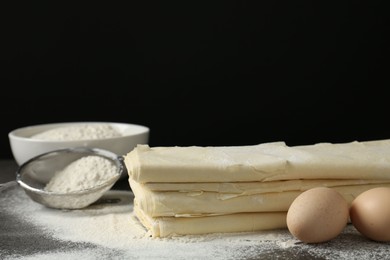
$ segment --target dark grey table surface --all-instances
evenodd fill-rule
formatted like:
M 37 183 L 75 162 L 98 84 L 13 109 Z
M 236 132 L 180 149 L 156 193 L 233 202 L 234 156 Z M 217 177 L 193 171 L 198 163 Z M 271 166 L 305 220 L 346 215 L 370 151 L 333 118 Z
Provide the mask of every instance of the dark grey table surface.
M 312 245 L 296 244 L 291 247 L 275 247 L 263 252 L 259 246 L 239 245 L 235 245 L 236 249 L 246 253 L 240 255 L 249 255 L 241 259 L 372 259 L 390 259 L 390 243 L 379 243 L 367 240 L 349 225 L 345 232 L 341 234 L 338 238 L 326 243 L 317 245 Z M 44 232 L 27 222 L 22 222 L 1 208 L 4 205 L 0 205 L 0 259 L 19 259 L 28 258 L 42 252 L 50 252 L 61 249 L 66 252 L 75 248 L 86 248 L 93 249 L 97 246 L 86 243 L 76 243 L 59 241 L 50 237 L 46 236 Z M 9 183 L 15 182 L 18 166 L 14 160 L 0 160 L 0 201 L 7 205 L 7 197 L 9 193 L 6 190 Z M 128 183 L 127 178 L 122 178 L 114 185 L 113 189 L 122 190 L 130 190 Z M 119 251 L 114 254 L 109 251 L 103 255 L 98 259 L 124 259 L 121 257 L 116 257 L 117 253 L 122 256 Z M 137 256 L 136 259 L 142 259 Z M 160 259 L 169 259 L 165 257 Z M 99 252 L 107 252 L 105 251 L 96 251 Z M 212 255 L 209 259 L 213 259 Z
M 17 169 L 18 167 L 17 163 L 13 160 L 9 159 L 1 159 L 0 162 L 0 184 L 15 180 L 16 174 Z

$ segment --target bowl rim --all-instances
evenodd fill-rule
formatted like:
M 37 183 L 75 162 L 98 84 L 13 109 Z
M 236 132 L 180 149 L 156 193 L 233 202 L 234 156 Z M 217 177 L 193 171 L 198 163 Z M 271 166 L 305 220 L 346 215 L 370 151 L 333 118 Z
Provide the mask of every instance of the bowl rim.
M 16 171 L 16 182 L 24 189 L 30 192 L 42 195 L 59 196 L 64 196 L 79 195 L 88 194 L 92 192 L 96 191 L 113 184 L 121 177 L 125 169 L 124 158 L 110 151 L 103 149 L 99 148 L 77 147 L 58 149 L 43 153 L 33 157 L 18 167 Z M 78 153 L 87 152 L 100 156 L 115 162 L 118 169 L 117 174 L 107 180 L 103 183 L 98 185 L 91 188 L 85 189 L 79 191 L 65 192 L 59 192 L 47 191 L 37 188 L 31 186 L 26 183 L 22 180 L 22 170 L 30 163 L 34 160 L 52 153 L 58 153 L 60 152 L 74 152 Z
M 15 129 L 11 130 L 8 134 L 9 139 L 41 143 L 73 143 L 88 142 L 92 141 L 97 142 L 105 140 L 117 140 L 129 137 L 134 137 L 149 134 L 150 128 L 144 125 L 138 124 L 121 122 L 103 121 L 68 121 L 70 122 L 46 123 L 38 124 L 20 127 Z M 69 140 L 47 140 L 32 138 L 29 136 L 21 135 L 21 132 L 42 128 L 48 128 L 44 130 L 54 129 L 55 128 L 65 126 L 80 125 L 84 125 L 87 124 L 105 124 L 114 125 L 125 127 L 129 127 L 139 130 L 134 133 L 130 134 L 126 134 L 116 137 L 96 139 Z

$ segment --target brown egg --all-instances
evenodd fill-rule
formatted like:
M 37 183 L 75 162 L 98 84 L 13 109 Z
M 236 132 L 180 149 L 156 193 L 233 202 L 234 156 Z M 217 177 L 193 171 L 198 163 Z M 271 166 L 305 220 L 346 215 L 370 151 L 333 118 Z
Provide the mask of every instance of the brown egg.
M 366 191 L 357 196 L 353 201 L 350 208 L 350 214 L 351 222 L 360 233 L 372 240 L 384 242 L 390 241 L 390 188 L 386 187 L 378 187 Z
M 298 239 L 306 243 L 321 243 L 332 239 L 340 234 L 347 224 L 349 217 L 349 211 L 348 203 L 340 193 L 333 189 L 325 187 L 316 187 L 302 192 L 291 204 L 287 213 L 287 226 L 292 235 Z

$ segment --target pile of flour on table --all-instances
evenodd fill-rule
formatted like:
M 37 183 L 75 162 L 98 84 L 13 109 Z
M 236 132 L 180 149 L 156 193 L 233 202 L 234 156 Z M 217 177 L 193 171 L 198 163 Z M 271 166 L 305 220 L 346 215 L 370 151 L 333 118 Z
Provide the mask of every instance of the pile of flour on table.
M 44 131 L 34 135 L 31 138 L 43 140 L 58 141 L 66 141 L 85 140 L 89 140 L 119 137 L 123 135 L 110 124 L 98 123 L 90 124 L 86 123 L 84 124 L 79 124 L 62 126 Z

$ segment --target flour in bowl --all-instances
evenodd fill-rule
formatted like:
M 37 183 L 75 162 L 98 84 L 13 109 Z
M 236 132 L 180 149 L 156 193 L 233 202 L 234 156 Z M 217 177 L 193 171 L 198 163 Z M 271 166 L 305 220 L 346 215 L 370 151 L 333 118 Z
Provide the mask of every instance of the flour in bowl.
M 55 173 L 54 177 L 45 185 L 45 190 L 49 191 L 58 192 L 64 193 L 78 191 L 91 188 L 99 185 L 104 183 L 118 174 L 118 168 L 114 163 L 107 159 L 99 156 L 94 155 L 84 156 L 68 165 L 63 169 Z
M 47 130 L 31 136 L 31 138 L 43 140 L 56 141 L 67 141 L 86 140 L 90 140 L 110 138 L 119 137 L 123 135 L 110 124 L 87 124 L 80 124 L 63 126 Z

